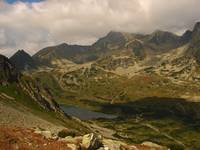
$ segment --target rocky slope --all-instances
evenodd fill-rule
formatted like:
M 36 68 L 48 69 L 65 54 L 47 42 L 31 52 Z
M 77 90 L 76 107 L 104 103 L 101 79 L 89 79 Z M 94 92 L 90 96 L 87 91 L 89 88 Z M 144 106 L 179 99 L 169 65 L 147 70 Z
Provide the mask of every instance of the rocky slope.
M 14 84 L 15 87 L 20 91 L 22 91 L 36 102 L 42 107 L 45 109 L 50 110 L 57 111 L 61 111 L 58 105 L 53 98 L 47 87 L 46 88 L 41 86 L 37 81 L 35 81 L 31 78 L 18 72 L 14 65 L 13 64 L 9 59 L 4 56 L 1 56 L 0 58 L 1 66 L 0 64 L 1 76 L 1 81 L 2 89 L 6 85 L 8 86 Z

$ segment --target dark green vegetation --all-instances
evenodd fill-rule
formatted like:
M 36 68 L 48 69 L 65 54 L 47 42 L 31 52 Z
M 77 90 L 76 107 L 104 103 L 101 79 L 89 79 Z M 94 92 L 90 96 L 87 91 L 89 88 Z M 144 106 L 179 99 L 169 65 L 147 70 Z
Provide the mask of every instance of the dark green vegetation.
M 128 103 L 118 104 L 98 103 L 98 104 L 91 101 L 85 100 L 79 101 L 81 107 L 85 106 L 88 108 L 106 113 L 110 113 L 120 116 L 116 119 L 111 120 L 107 119 L 101 119 L 89 121 L 97 124 L 106 128 L 109 128 L 117 132 L 114 135 L 115 137 L 130 143 L 140 143 L 144 141 L 150 141 L 164 145 L 169 147 L 173 150 L 181 150 L 185 147 L 189 147 L 195 150 L 200 148 L 200 127 L 200 104 L 196 103 L 188 102 L 182 99 L 159 98 L 153 97 L 155 98 L 147 98 Z
M 176 120 L 169 118 L 158 119 L 152 118 L 142 118 L 139 122 L 137 119 L 133 118 L 129 117 L 131 118 L 121 118 L 114 120 L 101 120 L 93 121 L 96 123 L 104 127 L 112 129 L 116 131 L 117 132 L 113 135 L 117 138 L 120 139 L 129 143 L 140 143 L 144 141 L 150 141 L 163 145 L 167 146 L 173 150 L 182 150 L 186 147 L 189 147 L 195 150 L 200 148 L 199 142 L 200 132 L 197 126 L 195 128 L 193 124 L 190 125 L 186 124 L 180 120 Z

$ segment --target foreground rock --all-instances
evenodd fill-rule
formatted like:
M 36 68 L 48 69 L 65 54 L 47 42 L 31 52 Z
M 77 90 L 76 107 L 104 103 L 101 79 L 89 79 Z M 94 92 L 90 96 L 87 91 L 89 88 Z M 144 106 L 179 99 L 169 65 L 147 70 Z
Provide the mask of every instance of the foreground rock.
M 102 136 L 93 134 L 93 133 L 85 135 L 84 134 L 82 141 L 82 146 L 87 149 L 90 150 L 98 149 L 99 148 L 103 146 L 102 141 L 103 140 Z
M 98 135 L 92 133 L 87 135 L 74 137 L 68 136 L 64 138 L 59 138 L 58 136 L 54 135 L 49 131 L 41 131 L 32 129 L 15 127 L 10 127 L 0 126 L 0 150 L 22 150 L 20 149 L 29 150 L 169 150 L 168 148 L 149 142 L 145 142 L 141 144 L 138 144 L 128 145 L 125 143 L 119 141 L 108 139 L 104 139 L 102 136 Z
M 34 133 L 35 132 L 33 129 L 21 128 L 15 127 L 9 128 L 4 126 L 0 126 L 0 150 L 72 150 L 69 146 L 67 142 L 65 142 L 49 138 L 45 138 L 44 136 L 40 134 Z
M 104 138 L 103 143 L 104 146 L 100 149 L 98 150 L 170 150 L 166 147 L 164 147 L 150 142 L 147 142 L 142 144 L 126 145 L 128 144 L 119 141 L 107 139 L 105 139 Z M 152 144 L 150 145 L 149 143 L 150 143 Z

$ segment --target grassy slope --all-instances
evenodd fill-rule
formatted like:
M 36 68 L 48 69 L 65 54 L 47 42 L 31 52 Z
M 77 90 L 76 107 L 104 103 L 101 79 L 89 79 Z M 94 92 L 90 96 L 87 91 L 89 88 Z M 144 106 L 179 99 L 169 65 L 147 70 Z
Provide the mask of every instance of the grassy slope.
M 11 106 L 16 109 L 24 109 L 24 105 L 28 111 L 37 116 L 52 123 L 56 125 L 61 125 L 66 127 L 70 129 L 74 129 L 78 131 L 80 131 L 80 133 L 84 133 L 88 131 L 89 130 L 76 121 L 70 118 L 62 116 L 51 111 L 44 110 L 43 108 L 42 108 L 34 101 L 20 89 L 19 89 L 15 83 L 14 83 L 7 86 L 0 86 L 0 92 L 3 93 L 4 93 L 16 99 L 14 100 L 8 100 L 4 101 L 7 105 Z

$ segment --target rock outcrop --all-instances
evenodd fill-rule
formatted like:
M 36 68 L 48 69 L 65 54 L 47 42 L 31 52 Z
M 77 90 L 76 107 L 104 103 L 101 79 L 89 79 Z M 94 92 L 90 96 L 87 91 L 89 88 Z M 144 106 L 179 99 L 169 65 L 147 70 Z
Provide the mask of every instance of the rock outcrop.
M 9 60 L 9 59 L 2 55 L 0 55 L 0 84 L 7 84 L 9 82 L 17 81 L 18 74 L 14 66 L 13 65 Z
M 110 139 L 106 139 L 101 136 L 102 135 L 97 135 L 93 133 L 87 134 L 87 135 L 71 137 L 72 136 L 68 136 L 64 138 L 61 138 L 56 135 L 51 133 L 50 131 L 40 130 L 24 129 L 26 130 L 22 132 L 26 132 L 27 131 L 30 133 L 29 136 L 34 136 L 43 137 L 43 139 L 47 141 L 52 141 L 46 144 L 48 145 L 45 146 L 49 146 L 53 143 L 58 143 L 54 145 L 55 147 L 59 143 L 61 143 L 67 147 L 69 148 L 66 150 L 171 150 L 167 148 L 167 147 L 159 145 L 155 143 L 149 142 L 144 142 L 140 144 L 127 144 L 123 142 L 115 140 Z M 13 130 L 13 129 L 8 128 L 7 127 L 8 131 Z M 23 129 L 21 128 L 17 128 L 17 130 Z M 56 149 L 53 150 L 61 150 L 56 148 Z M 35 139 L 33 137 L 33 143 Z M 38 146 L 44 146 L 39 144 Z M 27 135 L 25 133 L 25 138 Z M 1 128 L 4 129 L 4 128 L 5 127 Z M 30 146 L 29 146 L 30 148 L 32 147 Z
M 93 133 L 85 135 L 84 134 L 82 141 L 82 146 L 87 149 L 90 150 L 94 150 L 99 148 L 103 146 L 102 141 L 103 139 L 101 135 L 96 135 Z
M 14 83 L 16 83 L 15 86 L 27 95 L 29 95 L 32 100 L 36 101 L 40 106 L 41 107 L 47 110 L 63 113 L 59 106 L 54 99 L 51 93 L 48 89 L 48 87 L 44 87 L 35 80 L 34 81 L 31 77 L 24 75 L 17 71 L 17 70 L 11 61 L 6 57 L 2 55 L 0 55 L 0 85 L 6 85 Z

